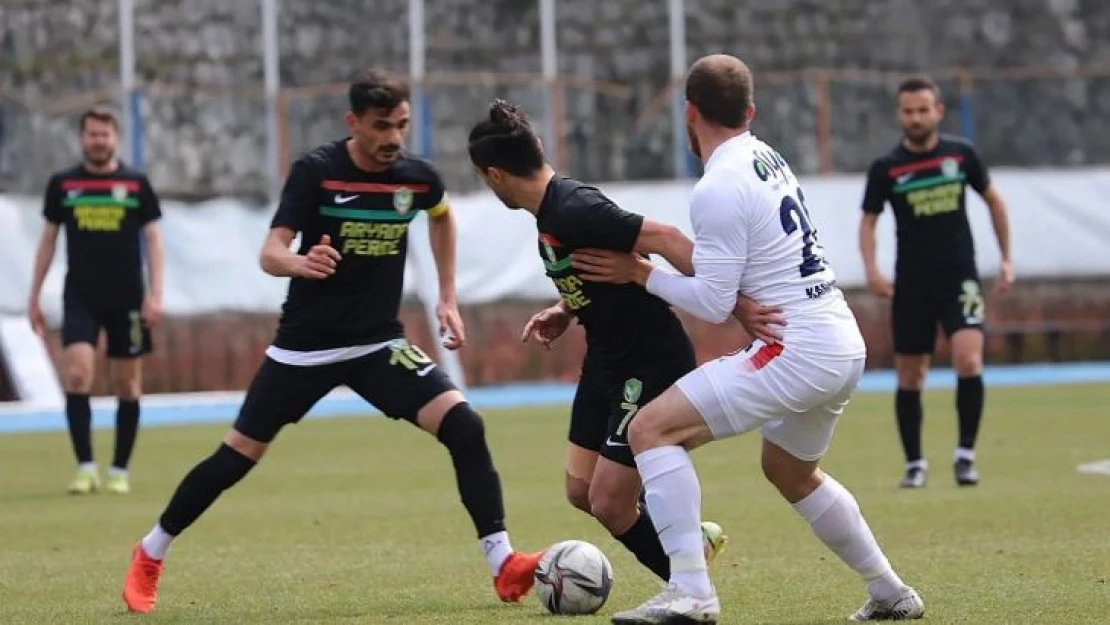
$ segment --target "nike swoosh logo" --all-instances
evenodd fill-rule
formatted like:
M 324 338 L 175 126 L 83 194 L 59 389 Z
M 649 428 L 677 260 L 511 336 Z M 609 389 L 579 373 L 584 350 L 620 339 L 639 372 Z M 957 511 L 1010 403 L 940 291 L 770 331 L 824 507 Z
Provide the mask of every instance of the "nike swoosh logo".
M 419 370 L 415 373 L 422 378 L 432 371 L 436 366 L 435 364 L 430 364 Z
M 913 174 L 905 174 L 896 178 L 896 184 L 902 184 L 908 181 L 913 178 Z
M 334 201 L 338 204 L 343 204 L 348 202 L 360 196 L 356 195 L 358 194 L 354 195 L 344 196 L 340 194 L 336 194 Z
M 630 445 L 627 443 L 621 443 L 613 441 L 610 436 L 606 441 L 606 445 L 616 447 L 627 447 Z

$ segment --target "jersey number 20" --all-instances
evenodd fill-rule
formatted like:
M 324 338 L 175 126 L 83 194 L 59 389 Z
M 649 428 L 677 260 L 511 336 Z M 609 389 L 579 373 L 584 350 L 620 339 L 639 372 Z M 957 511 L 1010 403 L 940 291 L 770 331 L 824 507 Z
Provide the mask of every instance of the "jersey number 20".
M 802 261 L 799 267 L 801 277 L 808 277 L 825 269 L 826 262 L 818 245 L 816 229 L 812 225 L 800 186 L 797 191 L 798 201 L 789 195 L 783 197 L 780 207 L 780 220 L 784 231 L 788 236 L 800 228 L 802 233 Z

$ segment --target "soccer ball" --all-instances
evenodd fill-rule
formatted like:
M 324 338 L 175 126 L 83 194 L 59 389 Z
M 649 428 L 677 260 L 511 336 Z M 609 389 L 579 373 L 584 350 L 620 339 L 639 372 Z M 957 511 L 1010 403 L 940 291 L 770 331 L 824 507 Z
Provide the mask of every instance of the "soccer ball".
M 593 614 L 605 604 L 612 588 L 613 576 L 610 562 L 601 550 L 588 542 L 577 540 L 567 540 L 551 546 L 540 560 L 535 570 L 536 590 L 537 597 L 552 614 L 573 615 Z

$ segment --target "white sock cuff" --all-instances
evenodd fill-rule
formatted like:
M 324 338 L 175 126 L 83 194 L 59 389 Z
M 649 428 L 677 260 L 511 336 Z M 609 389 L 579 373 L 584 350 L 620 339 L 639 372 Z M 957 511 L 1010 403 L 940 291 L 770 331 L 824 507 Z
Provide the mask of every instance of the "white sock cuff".
M 794 508 L 808 523 L 812 524 L 831 508 L 843 494 L 850 495 L 842 485 L 826 473 L 821 484 L 806 497 L 796 503 L 792 504 Z
M 965 460 L 969 461 L 974 462 L 975 458 L 975 450 L 962 448 L 956 448 L 954 455 L 954 461 Z
M 636 455 L 634 459 L 644 481 L 693 465 L 684 447 L 673 445 L 650 449 Z
M 928 464 L 927 460 L 923 459 L 912 461 L 906 463 L 906 470 L 919 469 L 924 471 L 928 471 Z

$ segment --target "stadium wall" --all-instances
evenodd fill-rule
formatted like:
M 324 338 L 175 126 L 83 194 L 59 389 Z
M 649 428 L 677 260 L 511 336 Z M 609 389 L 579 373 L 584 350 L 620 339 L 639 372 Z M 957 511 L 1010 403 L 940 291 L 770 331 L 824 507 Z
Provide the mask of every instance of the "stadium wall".
M 1110 192 L 1110 169 L 997 170 L 993 179 L 1010 206 L 1018 286 L 1013 294 L 989 299 L 992 360 L 1110 358 L 1110 257 L 1104 245 L 1110 238 L 1110 220 L 1102 201 Z M 149 391 L 238 390 L 247 384 L 272 334 L 287 282 L 264 275 L 258 267 L 257 252 L 268 226 L 271 210 L 227 199 L 196 205 L 166 202 L 163 226 L 167 254 L 165 307 L 169 320 L 154 332 L 158 349 L 149 361 L 146 385 Z M 530 314 L 556 296 L 536 257 L 534 222 L 526 213 L 506 210 L 491 194 L 464 194 L 452 198 L 459 226 L 459 296 L 469 328 L 471 346 L 461 355 L 469 384 L 479 385 L 521 380 L 572 380 L 583 349 L 580 335 L 561 343 L 551 354 L 519 345 L 519 332 Z M 866 333 L 873 367 L 888 367 L 892 361 L 887 304 L 858 291 L 865 282 L 856 242 L 862 179 L 858 176 L 803 178 L 807 201 L 821 239 Z M 5 267 L 0 295 L 0 314 L 24 315 L 35 244 L 42 226 L 38 197 L 0 196 L 0 266 Z M 676 225 L 690 233 L 687 204 L 692 182 L 610 183 L 602 186 L 621 206 Z M 432 352 L 433 344 L 413 285 L 420 281 L 435 284 L 433 267 L 409 265 L 404 317 L 412 339 Z M 746 340 L 736 325 L 715 327 L 685 318 L 702 359 L 728 352 Z M 969 208 L 982 273 L 987 280 L 997 271 L 998 256 L 987 212 L 978 196 L 971 195 Z M 60 325 L 65 256 L 62 244 L 44 289 L 43 305 L 50 326 Z M 888 212 L 880 221 L 880 264 L 889 271 L 894 262 L 893 221 Z M 413 221 L 413 246 L 426 249 L 426 219 Z M 61 348 L 55 333 L 47 343 L 56 363 Z
M 897 133 L 891 102 L 894 75 L 874 75 L 936 69 L 950 110 L 947 130 L 972 132 L 988 163 L 1013 166 L 1097 164 L 1110 158 L 1110 3 L 1049 0 L 855 0 L 838 2 L 693 0 L 686 3 L 687 56 L 724 51 L 741 54 L 757 72 L 758 131 L 779 147 L 800 172 L 862 171 L 871 157 L 895 143 Z M 264 192 L 266 131 L 262 103 L 261 17 L 257 2 L 135 0 L 136 51 L 146 163 L 155 185 L 167 192 L 197 197 Z M 565 144 L 565 170 L 589 180 L 670 178 L 673 141 L 666 113 L 670 77 L 666 0 L 557 0 L 559 137 Z M 0 4 L 1 77 L 0 184 L 24 192 L 38 192 L 49 174 L 77 156 L 72 133 L 77 112 L 92 102 L 118 98 L 116 2 L 93 0 L 54 2 L 7 0 Z M 533 0 L 426 0 L 427 66 L 433 153 L 453 190 L 477 186 L 465 160 L 465 132 L 495 95 L 516 99 L 537 117 L 544 113 L 537 2 Z M 288 158 L 342 134 L 343 84 L 355 70 L 372 64 L 407 71 L 406 0 L 282 0 L 279 21 L 283 133 Z

